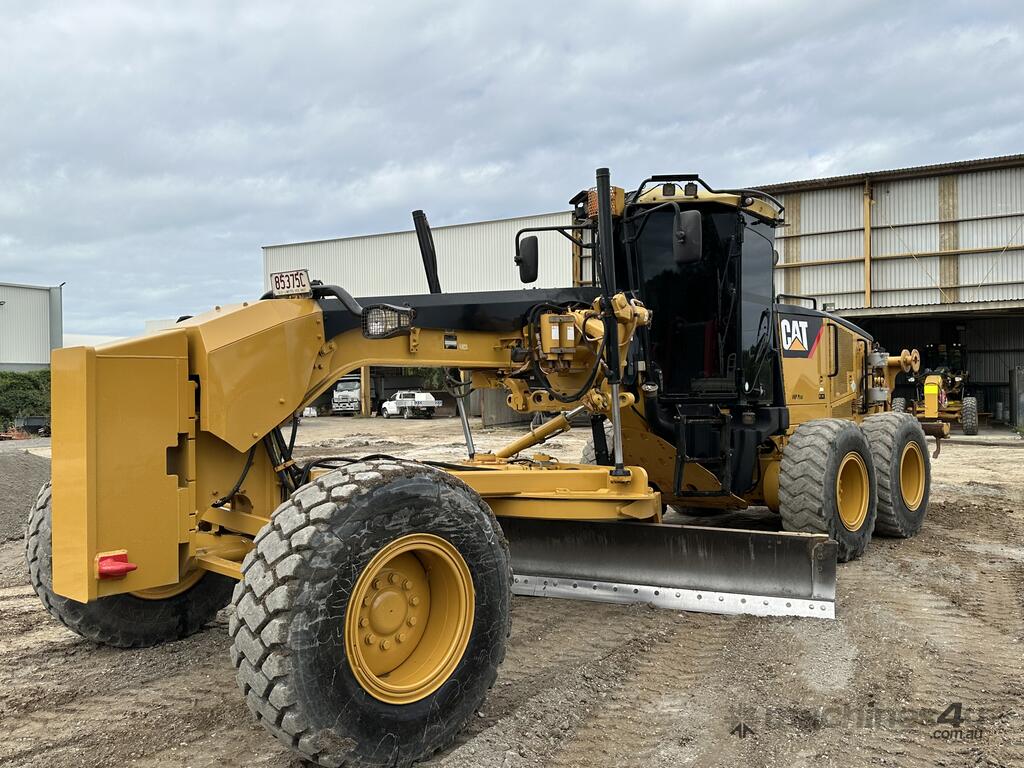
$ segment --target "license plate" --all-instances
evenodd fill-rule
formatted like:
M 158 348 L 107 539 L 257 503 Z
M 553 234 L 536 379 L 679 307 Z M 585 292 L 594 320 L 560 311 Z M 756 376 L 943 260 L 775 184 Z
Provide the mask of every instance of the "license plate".
M 307 269 L 270 273 L 270 280 L 271 292 L 276 297 L 311 295 L 311 287 Z

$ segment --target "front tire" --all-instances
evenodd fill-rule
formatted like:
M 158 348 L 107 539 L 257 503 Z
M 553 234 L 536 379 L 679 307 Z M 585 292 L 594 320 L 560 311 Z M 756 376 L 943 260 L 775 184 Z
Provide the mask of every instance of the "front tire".
M 870 447 L 864 433 L 856 423 L 841 419 L 819 419 L 798 425 L 784 450 L 779 477 L 780 516 L 785 530 L 827 534 L 838 543 L 838 560 L 844 562 L 860 557 L 870 541 L 877 512 L 877 495 L 875 473 Z
M 380 412 L 382 416 L 386 419 L 390 418 L 390 414 L 386 408 L 382 407 Z
M 449 474 L 411 462 L 380 460 L 362 462 L 328 473 L 293 494 L 256 538 L 257 546 L 243 563 L 243 581 L 236 587 L 231 628 L 237 680 L 253 713 L 273 735 L 306 759 L 327 767 L 345 764 L 407 766 L 449 745 L 483 700 L 504 657 L 510 618 L 511 557 L 497 521 L 479 495 Z
M 909 539 L 920 531 L 927 511 L 930 489 L 930 461 L 924 432 L 917 419 L 907 414 L 888 413 L 869 417 L 861 425 L 871 447 L 877 479 L 878 509 L 875 530 L 882 535 Z
M 973 436 L 978 434 L 978 410 L 977 399 L 974 397 L 964 397 L 962 401 L 961 416 L 962 425 L 964 434 Z
M 905 413 L 907 410 L 906 403 L 906 399 L 902 397 L 897 397 L 892 399 L 892 411 L 899 413 Z
M 51 486 L 48 482 L 41 490 L 30 513 L 26 535 L 26 556 L 31 584 L 48 612 L 73 632 L 92 642 L 122 648 L 140 648 L 181 639 L 197 632 L 213 619 L 219 610 L 229 603 L 234 584 L 231 578 L 208 572 L 186 590 L 163 599 L 146 599 L 129 593 L 106 597 L 84 604 L 54 593 L 52 587 L 52 533 Z

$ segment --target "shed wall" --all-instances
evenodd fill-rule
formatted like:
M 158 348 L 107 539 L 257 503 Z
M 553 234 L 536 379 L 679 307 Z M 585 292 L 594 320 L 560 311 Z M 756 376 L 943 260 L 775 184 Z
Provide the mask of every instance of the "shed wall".
M 776 277 L 777 291 L 813 295 L 841 311 L 924 306 L 986 304 L 1024 300 L 1024 168 L 1018 167 L 858 184 L 783 194 L 788 226 L 777 233 L 780 264 Z M 870 301 L 865 282 L 865 223 L 870 232 Z M 869 219 L 865 221 L 864 195 L 870 194 Z
M 0 330 L 0 370 L 22 370 L 44 367 L 49 364 L 51 347 L 60 346 L 61 329 L 60 288 L 52 288 L 5 284 L 0 284 Z
M 355 296 L 380 296 L 424 293 L 428 290 L 416 237 L 414 231 L 263 247 L 265 287 L 269 287 L 269 273 L 305 267 L 312 278 L 343 287 Z M 571 224 L 570 212 L 433 228 L 433 237 L 437 254 L 439 279 L 443 292 L 507 290 L 521 288 L 514 259 L 516 233 L 523 228 Z M 539 260 L 538 281 L 530 286 L 539 288 L 569 286 L 573 281 L 571 243 L 556 233 L 540 233 L 539 238 Z

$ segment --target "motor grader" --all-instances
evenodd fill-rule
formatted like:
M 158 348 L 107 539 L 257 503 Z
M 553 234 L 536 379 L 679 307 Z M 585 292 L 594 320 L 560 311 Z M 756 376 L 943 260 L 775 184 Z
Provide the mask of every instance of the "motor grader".
M 231 657 L 248 707 L 267 730 L 303 757 L 321 765 L 408 765 L 447 745 L 484 699 L 506 651 L 512 593 L 630 602 L 682 609 L 827 618 L 834 615 L 836 561 L 861 555 L 874 532 L 907 538 L 919 530 L 929 502 L 930 464 L 919 422 L 888 410 L 894 376 L 913 367 L 912 352 L 891 356 L 844 319 L 772 296 L 773 230 L 782 222 L 783 205 L 756 190 L 715 191 L 694 175 L 654 176 L 627 195 L 601 168 L 594 188 L 575 197 L 572 225 L 518 232 L 515 257 L 524 283 L 536 280 L 539 236 L 565 237 L 597 264 L 597 286 L 443 295 L 425 217 L 416 219 L 431 295 L 354 299 L 342 288 L 311 283 L 303 270 L 273 276 L 273 290 L 257 301 L 216 308 L 151 336 L 53 352 L 53 473 L 30 514 L 26 552 L 32 583 L 51 615 L 88 640 L 120 647 L 150 646 L 194 633 L 230 602 Z M 295 459 L 296 413 L 350 371 L 364 365 L 441 367 L 460 406 L 468 456 L 458 462 L 415 462 L 388 455 Z M 471 388 L 502 387 L 512 409 L 556 415 L 507 446 L 485 450 L 476 443 L 462 405 Z M 670 524 L 667 509 L 726 510 L 762 506 L 779 519 L 775 531 Z M 594 462 L 564 462 L 535 448 L 585 414 L 590 416 Z
M 978 402 L 976 397 L 968 394 L 969 374 L 963 367 L 963 350 L 958 342 L 949 347 L 945 344 L 930 344 L 925 347 L 924 370 L 919 374 L 909 374 L 905 376 L 908 387 L 901 387 L 898 379 L 894 396 L 903 391 L 904 397 L 892 397 L 893 411 L 912 413 L 922 422 L 926 430 L 948 436 L 950 424 L 959 423 L 965 435 L 977 435 L 979 420 Z

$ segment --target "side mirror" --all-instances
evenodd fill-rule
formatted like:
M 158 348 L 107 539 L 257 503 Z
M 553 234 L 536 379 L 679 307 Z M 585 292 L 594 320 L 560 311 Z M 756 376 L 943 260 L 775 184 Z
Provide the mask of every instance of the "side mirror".
M 673 223 L 673 236 L 672 245 L 674 258 L 677 264 L 691 264 L 699 262 L 702 257 L 702 216 L 700 212 L 695 210 L 687 210 L 676 213 Z
M 519 269 L 519 275 L 522 283 L 532 283 L 537 280 L 538 270 L 538 236 L 531 235 L 523 238 L 517 244 L 517 250 L 515 262 Z

